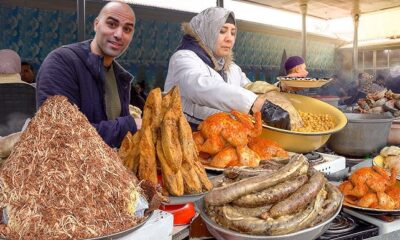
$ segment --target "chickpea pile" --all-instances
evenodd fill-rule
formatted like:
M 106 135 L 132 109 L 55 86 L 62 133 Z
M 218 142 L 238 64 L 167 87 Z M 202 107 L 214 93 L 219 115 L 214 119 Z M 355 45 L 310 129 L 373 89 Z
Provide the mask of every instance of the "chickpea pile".
M 303 127 L 292 129 L 292 131 L 303 132 L 318 132 L 327 131 L 334 128 L 336 124 L 334 117 L 328 114 L 323 114 L 311 113 L 299 111 L 300 116 L 302 119 L 303 123 Z

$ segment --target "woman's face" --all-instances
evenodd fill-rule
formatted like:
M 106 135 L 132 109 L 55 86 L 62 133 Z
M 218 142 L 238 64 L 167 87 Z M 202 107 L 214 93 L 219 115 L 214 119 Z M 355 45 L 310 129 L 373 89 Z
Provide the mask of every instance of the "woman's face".
M 234 45 L 236 36 L 236 26 L 230 23 L 225 23 L 220 30 L 217 40 L 214 54 L 218 57 L 225 57 L 229 55 Z

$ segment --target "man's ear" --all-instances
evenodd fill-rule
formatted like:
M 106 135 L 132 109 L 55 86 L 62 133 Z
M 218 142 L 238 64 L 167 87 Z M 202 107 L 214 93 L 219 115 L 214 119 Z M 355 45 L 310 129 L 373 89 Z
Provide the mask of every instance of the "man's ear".
M 93 24 L 94 32 L 97 32 L 97 26 L 99 22 L 99 18 L 97 17 L 96 17 Z

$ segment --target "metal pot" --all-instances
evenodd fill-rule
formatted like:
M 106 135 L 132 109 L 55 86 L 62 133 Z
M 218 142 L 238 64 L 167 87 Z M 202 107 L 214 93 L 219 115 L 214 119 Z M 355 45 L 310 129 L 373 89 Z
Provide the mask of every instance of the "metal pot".
M 340 131 L 332 135 L 328 141 L 328 147 L 338 154 L 354 157 L 364 157 L 372 153 L 379 151 L 382 147 L 386 146 L 389 133 L 393 119 L 391 116 L 379 114 L 361 114 L 347 113 L 345 114 L 348 119 L 348 124 Z
M 392 123 L 388 138 L 388 145 L 400 145 L 400 121 L 398 120 L 394 120 Z

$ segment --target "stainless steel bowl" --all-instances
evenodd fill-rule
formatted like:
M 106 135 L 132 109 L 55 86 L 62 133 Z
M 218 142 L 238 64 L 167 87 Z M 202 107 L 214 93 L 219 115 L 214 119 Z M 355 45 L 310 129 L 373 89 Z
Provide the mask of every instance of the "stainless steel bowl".
M 332 135 L 328 141 L 328 147 L 336 153 L 347 156 L 358 157 L 364 157 L 370 154 L 378 151 L 383 147 L 387 145 L 387 141 L 393 118 L 387 115 L 379 114 L 363 114 L 347 113 L 345 114 L 348 119 L 348 124 L 340 131 Z
M 87 240 L 101 240 L 116 239 L 121 238 L 125 236 L 134 232 L 144 225 L 152 216 L 154 213 L 154 211 L 152 211 L 152 212 L 147 215 L 146 215 L 144 220 L 138 224 L 132 227 L 122 231 L 114 233 L 109 234 L 109 235 L 97 237 L 90 238 L 84 239 Z
M 205 212 L 204 207 L 204 198 L 196 202 L 196 207 L 206 225 L 206 226 L 209 231 L 216 239 L 221 240 L 258 240 L 262 239 L 267 240 L 285 240 L 289 239 L 302 240 L 312 240 L 317 238 L 321 235 L 328 229 L 330 224 L 334 218 L 338 215 L 342 206 L 342 202 L 340 205 L 334 215 L 325 221 L 313 227 L 301 230 L 297 232 L 283 235 L 272 236 L 268 236 L 250 235 L 237 232 L 223 227 L 219 225 L 209 218 Z

